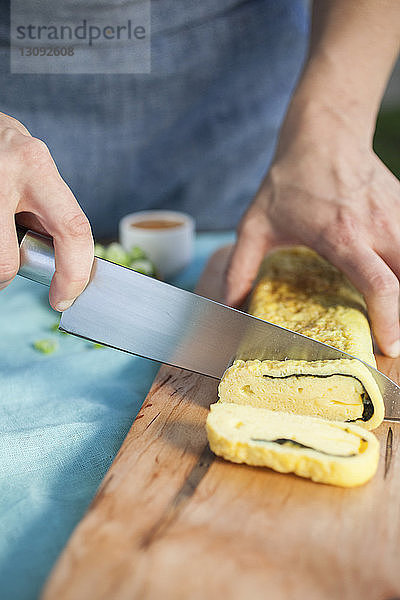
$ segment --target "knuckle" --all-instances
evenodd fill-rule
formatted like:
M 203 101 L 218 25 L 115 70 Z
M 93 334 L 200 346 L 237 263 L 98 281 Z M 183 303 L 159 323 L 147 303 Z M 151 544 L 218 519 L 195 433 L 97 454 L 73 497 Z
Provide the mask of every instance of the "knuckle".
M 61 230 L 60 233 L 64 235 L 74 238 L 91 238 L 92 234 L 91 229 L 89 222 L 87 218 L 83 212 L 74 212 L 65 214 L 60 223 Z
M 23 123 L 18 120 L 14 117 L 10 115 L 0 114 L 0 120 L 3 126 L 4 123 L 4 127 L 1 128 L 4 129 L 8 129 L 19 132 L 24 132 L 25 135 L 29 135 L 29 133 L 27 129 L 23 124 Z
M 7 144 L 7 147 L 12 145 L 17 140 L 22 140 L 22 138 L 21 133 L 14 128 L 14 127 L 7 126 L 3 128 L 2 129 L 0 134 L 1 142 Z
M 258 237 L 264 234 L 264 222 L 261 214 L 257 214 L 254 210 L 248 212 L 243 218 L 239 224 L 237 228 L 237 235 L 242 238 L 251 238 Z
M 24 136 L 25 139 L 23 141 L 18 147 L 18 156 L 24 163 L 28 161 L 31 167 L 38 166 L 42 166 L 47 163 L 50 162 L 51 158 L 50 153 L 46 145 L 41 139 Z
M 14 126 L 10 126 L 10 124 L 6 124 L 5 126 L 0 129 L 0 139 L 3 145 L 5 145 L 7 149 L 12 150 L 23 144 L 31 137 L 22 133 L 18 128 Z
M 399 292 L 399 283 L 395 275 L 388 272 L 383 271 L 375 273 L 369 277 L 368 283 L 369 291 L 378 297 L 385 297 L 396 296 Z
M 356 216 L 346 208 L 342 208 L 338 211 L 336 219 L 328 224 L 324 231 L 324 239 L 330 246 L 339 251 L 353 246 L 359 242 L 360 232 L 360 227 Z

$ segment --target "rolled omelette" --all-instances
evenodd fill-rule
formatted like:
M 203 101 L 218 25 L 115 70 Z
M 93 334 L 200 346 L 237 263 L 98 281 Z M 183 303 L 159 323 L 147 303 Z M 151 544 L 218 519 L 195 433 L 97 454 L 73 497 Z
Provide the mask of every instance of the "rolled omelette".
M 365 483 L 376 473 L 379 457 L 379 443 L 374 434 L 356 425 L 335 421 L 329 421 L 314 417 L 297 415 L 229 403 L 218 403 L 211 405 L 206 424 L 208 438 L 211 450 L 219 456 L 236 463 L 245 463 L 249 465 L 268 467 L 283 473 L 294 473 L 317 482 L 347 487 L 354 487 Z
M 365 304 L 361 294 L 355 289 L 341 272 L 310 249 L 303 247 L 279 248 L 270 253 L 263 262 L 249 305 L 249 312 L 253 315 L 333 346 L 362 360 L 376 367 L 369 324 L 366 317 Z M 304 415 L 318 416 L 325 419 L 358 424 L 367 429 L 374 429 L 382 422 L 384 415 L 383 399 L 375 380 L 366 367 L 358 361 L 350 359 L 314 361 L 286 360 L 282 361 L 236 360 L 225 372 L 219 386 L 219 397 L 220 401 Z

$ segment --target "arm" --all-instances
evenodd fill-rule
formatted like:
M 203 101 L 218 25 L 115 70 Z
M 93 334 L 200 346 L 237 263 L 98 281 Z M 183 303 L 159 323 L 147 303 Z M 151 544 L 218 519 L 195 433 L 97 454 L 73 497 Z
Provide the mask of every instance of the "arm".
M 19 250 L 15 226 L 15 214 L 20 223 L 35 230 L 52 236 L 54 241 L 56 269 L 50 288 L 50 304 L 57 310 L 62 311 L 68 308 L 87 285 L 93 260 L 93 242 L 89 222 L 79 206 L 71 191 L 62 179 L 44 142 L 32 137 L 21 123 L 9 116 L 0 113 L 0 290 L 6 287 L 13 279 L 19 269 Z
M 309 57 L 285 118 L 273 163 L 255 198 L 249 207 L 238 228 L 238 238 L 231 257 L 226 279 L 226 302 L 233 305 L 239 305 L 249 291 L 265 252 L 277 244 L 304 244 L 310 246 L 344 272 L 365 297 L 374 333 L 382 351 L 392 357 L 400 354 L 400 335 L 398 311 L 400 266 L 400 184 L 373 152 L 372 143 L 377 113 L 387 81 L 399 50 L 400 28 L 400 3 L 396 0 L 361 0 L 355 3 L 344 0 L 315 0 Z

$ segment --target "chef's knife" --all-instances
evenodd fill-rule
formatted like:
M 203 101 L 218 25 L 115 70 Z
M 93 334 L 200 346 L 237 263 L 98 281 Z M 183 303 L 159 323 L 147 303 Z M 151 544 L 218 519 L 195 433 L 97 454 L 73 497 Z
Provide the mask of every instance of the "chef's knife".
M 60 329 L 77 336 L 137 355 L 220 379 L 233 358 L 278 360 L 295 359 L 312 361 L 353 357 L 330 346 L 221 304 L 101 259 L 95 258 L 89 283 L 85 290 L 61 316 Z M 20 242 L 20 275 L 49 286 L 55 269 L 52 240 L 37 233 L 18 227 L 18 234 Z M 387 420 L 400 421 L 400 388 L 394 382 L 374 368 L 364 362 L 373 375 L 383 395 Z

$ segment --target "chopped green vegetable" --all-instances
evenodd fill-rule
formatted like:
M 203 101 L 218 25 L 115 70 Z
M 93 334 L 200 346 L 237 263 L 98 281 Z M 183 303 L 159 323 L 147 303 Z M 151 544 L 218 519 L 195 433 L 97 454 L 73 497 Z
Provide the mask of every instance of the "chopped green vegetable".
M 121 245 L 117 243 L 111 243 L 106 249 L 104 258 L 116 264 L 124 266 L 129 267 L 129 261 L 130 263 L 129 255 L 125 251 Z
M 44 354 L 51 354 L 55 352 L 58 348 L 58 343 L 56 340 L 50 339 L 42 339 L 34 342 L 33 345 L 34 349 Z
M 155 270 L 153 264 L 147 259 L 138 259 L 136 260 L 131 262 L 130 267 L 133 270 L 141 273 L 145 275 L 154 276 L 155 272 Z
M 95 244 L 95 256 L 102 258 L 119 265 L 124 266 L 148 276 L 156 277 L 157 276 L 155 267 L 141 248 L 137 246 L 132 247 L 130 252 L 125 251 L 121 244 L 114 242 L 107 246 L 104 246 L 100 244 Z
M 60 321 L 59 321 L 55 323 L 50 327 L 50 330 L 56 332 L 60 334 L 66 335 L 70 335 L 65 331 L 63 331 L 59 329 Z
M 100 349 L 106 347 L 102 344 L 98 343 L 93 343 L 93 348 L 96 349 Z
M 134 246 L 129 253 L 129 258 L 131 262 L 135 261 L 139 259 L 147 259 L 147 255 L 146 254 L 140 247 L 136 246 Z

